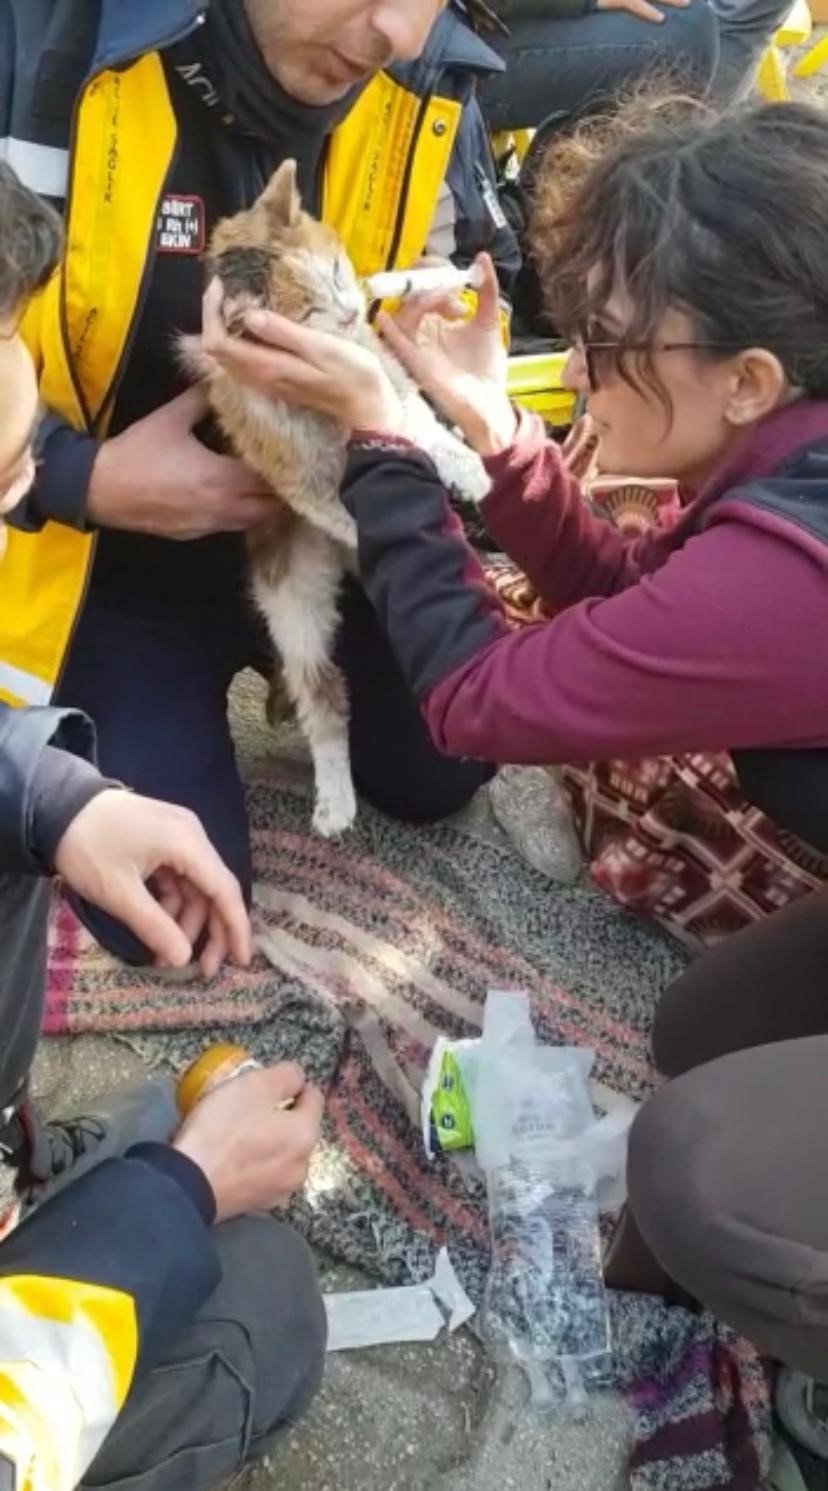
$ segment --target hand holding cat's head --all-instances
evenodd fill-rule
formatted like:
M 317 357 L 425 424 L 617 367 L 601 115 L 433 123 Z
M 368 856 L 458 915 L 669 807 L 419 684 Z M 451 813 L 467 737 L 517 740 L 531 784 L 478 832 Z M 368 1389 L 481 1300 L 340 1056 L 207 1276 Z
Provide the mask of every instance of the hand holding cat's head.
M 404 412 L 398 395 L 375 348 L 307 326 L 299 326 L 278 313 L 259 308 L 246 312 L 243 326 L 251 335 L 240 337 L 229 334 L 222 312 L 222 286 L 214 279 L 204 298 L 201 354 L 237 386 L 259 396 L 266 403 L 277 402 L 313 410 L 332 419 L 347 430 L 356 427 L 397 431 L 404 425 Z

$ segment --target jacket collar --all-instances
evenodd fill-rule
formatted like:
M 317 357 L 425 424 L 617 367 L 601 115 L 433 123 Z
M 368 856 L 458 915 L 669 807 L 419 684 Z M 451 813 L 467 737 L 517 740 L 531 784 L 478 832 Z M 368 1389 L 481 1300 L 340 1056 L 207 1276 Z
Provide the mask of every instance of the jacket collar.
M 93 71 L 116 66 L 166 46 L 186 35 L 200 23 L 207 7 L 206 0 L 101 0 L 101 7 L 97 43 L 93 60 Z
M 424 49 L 419 58 L 412 62 L 394 65 L 388 69 L 391 76 L 415 93 L 424 94 L 434 90 L 441 74 L 448 69 L 462 73 L 486 75 L 505 71 L 505 65 L 494 51 L 469 27 L 464 8 L 459 4 L 453 4 L 440 14 L 430 33 Z
M 828 401 L 802 398 L 779 409 L 745 434 L 710 478 L 698 495 L 708 503 L 737 488 L 777 472 L 789 459 L 807 446 L 828 441 Z

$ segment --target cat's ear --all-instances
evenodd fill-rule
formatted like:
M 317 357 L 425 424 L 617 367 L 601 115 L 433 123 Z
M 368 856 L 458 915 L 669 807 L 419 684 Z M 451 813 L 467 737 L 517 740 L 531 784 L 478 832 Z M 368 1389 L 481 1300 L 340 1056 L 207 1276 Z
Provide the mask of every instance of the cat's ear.
M 273 175 L 261 198 L 261 202 L 274 226 L 291 228 L 298 225 L 301 212 L 301 200 L 296 183 L 297 167 L 295 159 L 287 159 L 279 167 Z

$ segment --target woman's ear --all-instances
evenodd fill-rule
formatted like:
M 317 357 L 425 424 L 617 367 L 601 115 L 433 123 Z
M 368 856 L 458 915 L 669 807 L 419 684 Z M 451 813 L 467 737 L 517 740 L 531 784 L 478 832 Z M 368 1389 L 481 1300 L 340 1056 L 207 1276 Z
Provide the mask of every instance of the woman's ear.
M 782 404 L 786 402 L 791 393 L 790 383 L 781 363 L 774 353 L 764 348 L 752 348 L 742 352 L 732 365 L 729 391 L 725 409 L 725 418 L 732 426 L 741 427 L 756 423 Z

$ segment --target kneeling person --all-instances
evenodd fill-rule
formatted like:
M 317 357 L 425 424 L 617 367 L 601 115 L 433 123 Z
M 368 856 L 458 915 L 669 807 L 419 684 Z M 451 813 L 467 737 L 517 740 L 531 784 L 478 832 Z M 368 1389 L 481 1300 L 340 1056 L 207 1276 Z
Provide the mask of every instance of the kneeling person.
M 69 1491 L 81 1481 L 100 1488 L 126 1482 L 159 1491 L 174 1484 L 196 1491 L 218 1484 L 252 1457 L 267 1452 L 280 1428 L 300 1413 L 319 1384 L 324 1345 L 324 1315 L 310 1255 L 296 1234 L 268 1216 L 249 1216 L 281 1203 L 301 1185 L 318 1132 L 322 1099 L 291 1064 L 249 1073 L 204 1098 L 178 1132 L 173 1103 L 152 1083 L 74 1124 L 42 1124 L 25 1095 L 43 1009 L 49 877 L 56 870 L 75 891 L 130 926 L 162 964 L 184 964 L 196 947 L 207 976 L 229 955 L 244 964 L 251 957 L 250 928 L 239 887 L 192 814 L 126 792 L 100 775 L 92 763 L 93 733 L 89 720 L 73 710 L 0 706 L 0 1154 L 23 1194 L 24 1221 L 0 1246 L 0 1486 L 24 1491 Z M 23 302 L 50 274 L 59 249 L 60 227 L 52 212 L 0 165 L 0 521 L 26 493 L 33 476 L 31 442 L 38 400 L 33 368 L 16 330 Z

